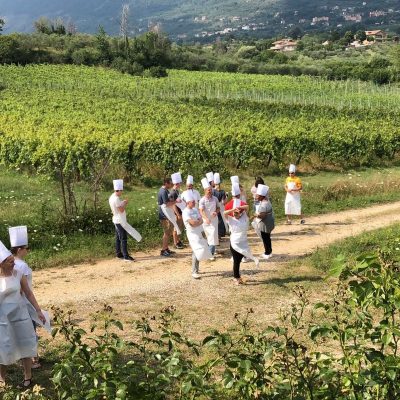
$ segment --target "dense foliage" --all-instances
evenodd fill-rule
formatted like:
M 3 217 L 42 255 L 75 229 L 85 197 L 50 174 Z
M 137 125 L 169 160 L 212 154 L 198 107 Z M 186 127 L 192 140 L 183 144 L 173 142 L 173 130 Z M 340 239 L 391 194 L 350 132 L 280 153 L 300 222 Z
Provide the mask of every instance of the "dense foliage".
M 329 276 L 341 277 L 331 300 L 313 305 L 302 287 L 295 287 L 296 300 L 288 310 L 282 310 L 281 322 L 261 329 L 255 328 L 252 308 L 244 318 L 236 314 L 237 328 L 228 332 L 214 331 L 200 342 L 189 339 L 176 324 L 174 306 L 165 308 L 160 317 L 147 316 L 133 324 L 137 334 L 129 341 L 121 338 L 115 330 L 123 330 L 122 324 L 113 318 L 112 308 L 107 306 L 99 313 L 89 335 L 71 321 L 71 314 L 55 309 L 56 326 L 52 335 L 61 335 L 67 344 L 67 351 L 54 367 L 52 380 L 55 394 L 52 398 L 63 399 L 97 398 L 118 399 L 253 399 L 276 400 L 280 399 L 305 400 L 394 400 L 400 396 L 399 364 L 400 330 L 398 324 L 400 316 L 399 265 L 388 252 L 360 256 L 355 264 L 351 265 L 339 257 Z M 26 399 L 45 399 L 44 394 L 26 394 Z

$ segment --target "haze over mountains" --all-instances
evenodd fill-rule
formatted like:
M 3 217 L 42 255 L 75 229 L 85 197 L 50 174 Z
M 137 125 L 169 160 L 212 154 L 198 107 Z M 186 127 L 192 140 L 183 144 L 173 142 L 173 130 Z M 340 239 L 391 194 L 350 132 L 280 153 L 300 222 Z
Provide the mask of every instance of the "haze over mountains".
M 355 24 L 368 28 L 395 27 L 400 25 L 400 0 L 329 0 L 325 1 L 315 0 L 130 0 L 0 0 L 0 16 L 6 20 L 5 33 L 16 32 L 29 32 L 33 30 L 33 22 L 42 16 L 53 18 L 61 17 L 66 23 L 73 22 L 79 32 L 94 33 L 101 24 L 109 34 L 118 34 L 119 30 L 121 12 L 123 4 L 129 4 L 130 8 L 129 27 L 132 35 L 146 31 L 150 25 L 159 24 L 163 30 L 175 38 L 189 39 L 228 34 L 232 32 L 261 36 L 273 35 L 285 32 L 298 25 L 303 31 L 340 28 Z

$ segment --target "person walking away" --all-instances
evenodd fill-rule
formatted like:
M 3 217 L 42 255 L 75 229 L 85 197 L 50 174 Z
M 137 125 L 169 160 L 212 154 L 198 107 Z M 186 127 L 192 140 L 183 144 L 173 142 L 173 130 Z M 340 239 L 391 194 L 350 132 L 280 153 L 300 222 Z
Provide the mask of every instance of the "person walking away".
M 127 246 L 128 234 L 132 236 L 137 242 L 141 241 L 142 237 L 133 227 L 128 224 L 126 214 L 126 208 L 128 203 L 128 199 L 120 200 L 124 189 L 122 179 L 113 180 L 114 193 L 109 197 L 109 203 L 113 217 L 112 218 L 115 228 L 115 245 L 116 257 L 128 262 L 134 261 L 134 258 L 129 255 Z
M 272 250 L 271 233 L 275 227 L 275 223 L 272 205 L 269 199 L 268 192 L 269 194 L 269 187 L 263 184 L 258 184 L 257 188 L 256 197 L 258 204 L 256 210 L 254 214 L 254 218 L 252 224 L 258 236 L 262 239 L 264 247 L 264 252 L 261 257 L 268 260 L 272 257 Z
M 173 206 L 176 217 L 176 221 L 181 232 L 184 226 L 182 218 L 182 212 L 185 207 L 185 203 L 181 200 L 180 193 L 180 188 L 182 181 L 181 174 L 178 172 L 171 175 L 171 179 L 172 181 L 173 187 L 170 193 L 172 197 L 176 204 Z M 181 240 L 180 234 L 178 234 L 176 229 L 174 229 L 173 234 L 174 247 L 177 249 L 183 249 L 184 246 Z
M 32 292 L 33 290 L 33 283 L 32 270 L 26 262 L 25 258 L 27 255 L 29 250 L 28 243 L 28 235 L 27 226 L 19 226 L 15 227 L 10 227 L 9 232 L 10 244 L 11 248 L 10 250 L 14 258 L 14 269 L 22 274 L 26 279 L 29 287 Z M 39 360 L 39 356 L 37 355 L 32 358 L 32 369 L 36 369 L 41 367 Z M 28 308 L 28 312 L 32 315 L 32 309 L 33 307 L 23 294 L 23 297 Z M 37 326 L 36 322 L 32 318 L 32 324 L 33 324 L 36 336 L 36 340 L 38 341 L 38 337 L 36 331 Z M 33 312 L 35 312 L 34 308 Z
M 214 187 L 212 191 L 213 196 L 214 196 L 218 199 L 220 207 L 220 211 L 218 214 L 218 235 L 219 239 L 220 239 L 226 236 L 226 222 L 224 214 L 224 207 L 227 198 L 226 193 L 221 187 L 221 179 L 219 173 L 214 173 L 214 179 L 213 177 Z
M 19 271 L 14 269 L 14 257 L 0 240 L 0 386 L 5 386 L 6 382 L 6 366 L 14 364 L 19 360 L 22 360 L 24 375 L 24 379 L 20 386 L 23 390 L 32 386 L 32 358 L 36 357 L 37 353 L 37 343 L 36 336 L 31 317 L 28 311 L 25 300 L 22 295 L 31 303 L 36 312 L 36 319 L 44 324 L 46 320 L 27 281 L 26 277 Z
M 201 198 L 201 196 L 199 192 L 196 189 L 195 190 L 193 185 L 194 181 L 193 176 L 189 175 L 188 176 L 186 182 L 186 189 L 183 193 L 182 191 L 181 198 L 184 203 L 188 202 L 187 201 L 186 198 L 188 193 L 190 193 L 194 196 L 195 200 L 195 205 L 197 209 Z
M 304 217 L 302 213 L 301 206 L 301 197 L 300 193 L 302 189 L 302 183 L 300 178 L 295 175 L 296 171 L 296 168 L 294 164 L 291 164 L 289 168 L 289 175 L 286 179 L 285 184 L 286 195 L 285 204 L 285 214 L 287 218 L 287 224 L 291 224 L 293 215 L 300 216 L 300 223 L 303 224 L 305 223 Z
M 238 183 L 234 182 L 232 186 L 232 199 L 225 205 L 225 214 L 227 217 L 230 233 L 230 248 L 233 259 L 233 272 L 235 283 L 239 285 L 244 283 L 241 277 L 240 270 L 240 265 L 244 257 L 253 260 L 258 268 L 259 262 L 258 258 L 254 257 L 249 247 L 247 235 L 249 220 L 247 214 L 248 204 L 241 200 L 240 199 L 240 188 Z
M 163 184 L 158 193 L 158 201 L 159 217 L 160 223 L 163 229 L 162 249 L 160 253 L 161 256 L 168 257 L 176 253 L 169 249 L 169 243 L 170 239 L 173 235 L 174 228 L 180 232 L 179 228 L 176 222 L 176 216 L 173 208 L 176 203 L 171 196 L 169 191 L 173 186 L 171 178 L 169 177 L 164 179 Z
M 195 206 L 196 202 L 194 196 L 191 192 L 186 195 L 186 207 L 183 211 L 182 217 L 185 225 L 188 239 L 191 248 L 193 252 L 192 257 L 192 276 L 195 280 L 200 278 L 199 271 L 199 265 L 200 261 L 210 259 L 212 256 L 207 240 L 204 239 L 203 234 L 204 230 L 203 225 L 203 220 L 199 211 Z
M 216 247 L 219 243 L 218 236 L 218 213 L 220 210 L 218 199 L 212 195 L 212 188 L 209 182 L 208 178 L 203 178 L 201 181 L 204 191 L 204 195 L 201 199 L 199 203 L 199 210 L 203 220 L 203 227 L 205 232 L 212 256 L 210 260 L 215 260 L 215 253 Z

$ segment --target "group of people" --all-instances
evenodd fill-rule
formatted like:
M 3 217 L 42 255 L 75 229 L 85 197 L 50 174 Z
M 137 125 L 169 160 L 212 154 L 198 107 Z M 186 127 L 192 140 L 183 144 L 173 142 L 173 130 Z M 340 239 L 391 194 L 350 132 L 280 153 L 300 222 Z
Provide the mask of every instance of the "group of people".
M 168 247 L 172 238 L 175 249 L 183 249 L 184 245 L 181 237 L 184 229 L 190 246 L 192 250 L 192 276 L 195 280 L 200 278 L 199 269 L 199 263 L 204 260 L 215 260 L 216 248 L 221 240 L 229 231 L 230 247 L 233 264 L 233 275 L 235 283 L 239 285 L 243 283 L 240 273 L 241 262 L 253 261 L 258 267 L 259 259 L 253 255 L 248 243 L 249 221 L 264 245 L 264 252 L 260 257 L 267 260 L 272 257 L 271 233 L 275 226 L 274 216 L 270 196 L 269 186 L 265 185 L 262 178 L 256 178 L 255 183 L 251 190 L 253 197 L 253 208 L 251 213 L 244 189 L 240 182 L 238 176 L 231 176 L 231 199 L 221 186 L 221 178 L 219 173 L 208 172 L 201 181 L 203 196 L 195 189 L 193 176 L 189 175 L 186 180 L 186 189 L 181 192 L 182 180 L 182 175 L 178 172 L 164 179 L 163 184 L 158 193 L 158 215 L 163 231 L 162 248 L 159 254 L 163 257 L 169 257 L 176 253 Z M 134 261 L 127 251 L 127 239 L 128 233 L 137 240 L 141 239 L 140 234 L 126 222 L 126 210 L 127 200 L 120 200 L 123 189 L 123 180 L 114 180 L 114 191 L 109 200 L 115 226 L 116 240 L 116 256 L 127 261 Z M 292 217 L 296 215 L 300 216 L 300 224 L 305 223 L 301 210 L 301 203 L 300 194 L 302 190 L 302 183 L 300 178 L 295 175 L 296 171 L 295 165 L 291 164 L 289 168 L 289 175 L 285 182 L 286 197 L 285 202 L 285 212 L 288 224 L 292 224 Z

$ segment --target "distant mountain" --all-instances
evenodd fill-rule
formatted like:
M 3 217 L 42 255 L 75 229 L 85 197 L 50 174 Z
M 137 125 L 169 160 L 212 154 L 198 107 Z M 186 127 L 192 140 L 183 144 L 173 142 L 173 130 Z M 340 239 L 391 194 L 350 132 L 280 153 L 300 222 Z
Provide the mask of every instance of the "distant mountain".
M 131 33 L 135 34 L 146 31 L 148 27 L 157 24 L 174 38 L 191 39 L 236 33 L 260 36 L 270 36 L 286 32 L 297 26 L 304 31 L 340 28 L 356 24 L 366 28 L 396 27 L 400 26 L 400 0 L 321 0 L 0 0 L 0 16 L 6 20 L 5 33 L 15 32 L 29 32 L 33 30 L 33 22 L 42 16 L 53 18 L 61 17 L 65 22 L 72 22 L 80 32 L 94 33 L 101 24 L 109 34 L 119 34 L 120 16 L 123 4 L 129 4 L 130 8 L 129 24 Z

